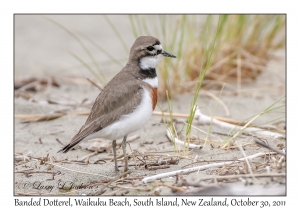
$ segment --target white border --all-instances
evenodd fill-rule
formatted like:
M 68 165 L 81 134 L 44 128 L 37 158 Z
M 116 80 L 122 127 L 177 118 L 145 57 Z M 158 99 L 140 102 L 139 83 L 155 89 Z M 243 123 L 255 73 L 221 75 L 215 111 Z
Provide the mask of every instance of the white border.
M 1 200 L 0 206 L 5 206 L 14 207 L 13 186 L 13 156 L 12 152 L 13 144 L 13 60 L 13 14 L 16 13 L 254 13 L 287 13 L 287 68 L 290 70 L 287 72 L 288 106 L 287 114 L 288 138 L 288 176 L 287 197 L 280 198 L 280 200 L 287 200 L 287 205 L 285 208 L 296 206 L 298 207 L 298 180 L 296 179 L 299 173 L 299 162 L 298 164 L 299 144 L 299 124 L 297 118 L 299 114 L 299 67 L 299 21 L 300 17 L 296 1 L 281 1 L 267 0 L 263 1 L 259 0 L 245 1 L 241 2 L 240 0 L 228 1 L 218 0 L 220 1 L 190 1 L 158 0 L 144 1 L 138 0 L 124 1 L 119 0 L 101 1 L 68 1 L 54 0 L 50 2 L 46 1 L 30 0 L 24 1 L 18 0 L 2 2 L 0 12 L 1 16 L 0 20 L 1 28 L 1 66 L 0 70 L 1 74 L 1 126 L 1 165 Z M 273 198 L 265 197 L 256 199 L 264 199 L 273 200 Z M 25 209 L 32 209 L 32 207 L 22 207 Z

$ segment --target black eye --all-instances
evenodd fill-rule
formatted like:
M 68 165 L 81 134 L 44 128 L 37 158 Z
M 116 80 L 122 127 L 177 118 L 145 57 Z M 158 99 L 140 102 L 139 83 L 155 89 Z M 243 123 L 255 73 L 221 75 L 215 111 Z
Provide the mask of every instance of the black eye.
M 148 49 L 146 50 L 150 51 L 154 50 L 154 47 L 150 46 L 146 48 Z

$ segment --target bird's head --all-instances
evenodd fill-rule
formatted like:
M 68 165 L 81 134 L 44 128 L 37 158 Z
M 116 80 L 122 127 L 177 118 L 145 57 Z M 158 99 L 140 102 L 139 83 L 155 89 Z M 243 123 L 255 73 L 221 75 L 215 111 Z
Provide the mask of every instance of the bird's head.
M 130 52 L 130 56 L 129 60 L 134 61 L 138 61 L 139 65 L 140 66 L 142 70 L 154 69 L 162 58 L 165 56 L 166 57 L 171 57 L 175 58 L 177 57 L 163 50 L 162 46 L 160 42 L 157 38 L 150 36 L 141 36 L 136 39 L 136 40 L 131 48 Z

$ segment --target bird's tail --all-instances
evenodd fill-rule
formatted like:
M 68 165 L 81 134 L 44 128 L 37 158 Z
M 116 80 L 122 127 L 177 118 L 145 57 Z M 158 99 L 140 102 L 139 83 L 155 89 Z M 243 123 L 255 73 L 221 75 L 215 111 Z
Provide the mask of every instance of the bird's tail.
M 65 146 L 60 150 L 56 153 L 66 153 L 73 147 L 78 143 L 71 143 Z
M 78 136 L 76 134 L 71 141 L 70 143 L 65 146 L 60 150 L 59 149 L 58 153 L 66 153 L 72 148 L 76 145 L 87 136 L 80 136 L 80 138 L 76 137 Z
M 82 126 L 82 127 L 78 133 L 71 139 L 70 143 L 65 146 L 60 150 L 59 149 L 58 153 L 66 153 L 77 144 L 84 139 L 90 134 L 89 130 L 87 129 L 83 130 L 84 126 Z

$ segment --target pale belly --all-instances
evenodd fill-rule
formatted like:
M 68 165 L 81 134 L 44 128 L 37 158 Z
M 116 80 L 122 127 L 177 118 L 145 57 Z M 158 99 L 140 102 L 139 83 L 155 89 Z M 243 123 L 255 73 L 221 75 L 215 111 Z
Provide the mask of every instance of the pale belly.
M 113 140 L 119 139 L 133 132 L 137 131 L 143 127 L 151 117 L 153 111 L 152 106 L 152 99 L 150 95 L 146 89 L 144 87 L 144 92 L 142 101 L 140 105 L 130 114 L 121 116 L 119 120 L 116 122 L 106 127 L 101 130 L 86 137 L 84 140 L 88 140 L 96 138 L 103 138 Z

